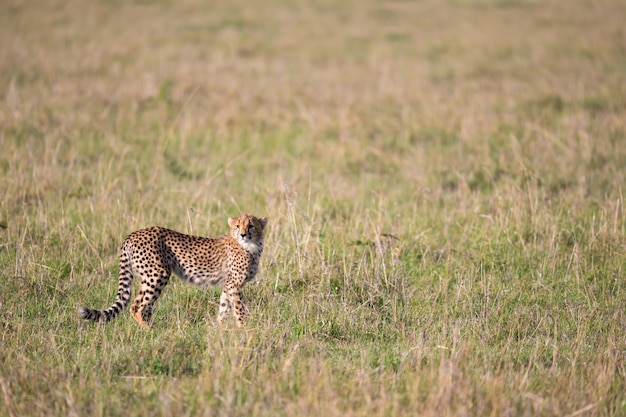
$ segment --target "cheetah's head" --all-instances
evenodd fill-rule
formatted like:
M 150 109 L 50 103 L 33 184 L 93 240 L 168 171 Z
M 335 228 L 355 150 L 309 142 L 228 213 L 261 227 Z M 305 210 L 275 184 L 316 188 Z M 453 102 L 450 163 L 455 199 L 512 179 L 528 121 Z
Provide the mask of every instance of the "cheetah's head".
M 247 250 L 253 253 L 263 249 L 263 232 L 268 220 L 266 216 L 260 219 L 252 215 L 244 213 L 235 218 L 229 218 L 228 221 L 230 228 L 230 235 Z

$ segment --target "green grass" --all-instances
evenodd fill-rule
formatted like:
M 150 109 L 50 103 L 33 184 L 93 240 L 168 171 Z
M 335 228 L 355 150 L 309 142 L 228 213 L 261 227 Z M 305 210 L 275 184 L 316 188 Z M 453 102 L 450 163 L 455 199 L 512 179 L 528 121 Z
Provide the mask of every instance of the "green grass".
M 0 7 L 0 416 L 45 415 L 203 415 L 456 416 L 477 415 L 616 416 L 626 414 L 626 256 L 624 189 L 626 154 L 626 61 L 623 25 L 626 9 L 619 1 L 363 1 L 300 3 L 284 1 L 184 2 L 10 2 Z M 216 326 L 219 288 L 200 290 L 173 279 L 155 307 L 153 328 L 142 331 L 127 313 L 105 326 L 79 321 L 78 306 L 107 308 L 116 296 L 119 244 L 131 231 L 154 224 L 209 237 L 227 232 L 227 218 L 243 211 L 270 217 L 258 281 L 243 290 L 252 315 L 244 328 Z

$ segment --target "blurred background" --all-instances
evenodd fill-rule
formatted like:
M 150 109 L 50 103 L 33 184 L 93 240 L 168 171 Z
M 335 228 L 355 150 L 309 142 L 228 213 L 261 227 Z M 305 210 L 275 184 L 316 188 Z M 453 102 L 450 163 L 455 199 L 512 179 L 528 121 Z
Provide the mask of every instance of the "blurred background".
M 626 3 L 616 0 L 406 0 L 28 1 L 4 0 L 0 7 L 0 278 L 5 290 L 0 291 L 0 415 L 116 415 L 131 407 L 138 414 L 222 414 L 427 415 L 618 415 L 626 409 L 624 372 L 625 330 L 623 270 L 626 245 L 623 196 L 626 155 Z M 155 330 L 138 334 L 126 315 L 105 328 L 80 325 L 75 311 L 80 305 L 107 307 L 117 291 L 118 246 L 130 231 L 157 224 L 188 233 L 213 236 L 227 232 L 226 218 L 245 211 L 270 218 L 258 284 L 244 290 L 253 320 L 243 333 L 220 332 L 213 324 L 218 290 L 204 292 L 173 282 L 155 309 Z

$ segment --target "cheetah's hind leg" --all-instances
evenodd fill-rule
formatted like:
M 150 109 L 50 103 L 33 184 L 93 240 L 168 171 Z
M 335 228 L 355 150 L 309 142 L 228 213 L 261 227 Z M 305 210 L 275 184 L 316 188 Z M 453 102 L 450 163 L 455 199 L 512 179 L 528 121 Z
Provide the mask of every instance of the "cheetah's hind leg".
M 140 291 L 140 292 L 135 299 L 132 306 L 130 310 L 131 315 L 140 326 L 145 329 L 149 328 L 149 324 L 144 320 L 144 306 L 141 305 L 144 297 L 144 293 Z
M 153 306 L 158 299 L 163 289 L 169 281 L 170 276 L 170 272 L 166 267 L 162 267 L 159 273 L 157 279 L 142 276 L 141 287 L 138 295 L 135 299 L 131 310 L 131 314 L 141 327 L 145 328 L 149 327 L 149 323 L 151 322 Z

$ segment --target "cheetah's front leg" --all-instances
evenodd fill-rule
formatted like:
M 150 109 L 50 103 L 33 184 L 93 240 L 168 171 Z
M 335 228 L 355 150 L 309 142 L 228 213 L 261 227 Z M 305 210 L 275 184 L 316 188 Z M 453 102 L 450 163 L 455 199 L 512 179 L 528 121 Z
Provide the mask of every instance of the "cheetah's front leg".
M 220 303 L 218 317 L 218 322 L 222 322 L 222 320 L 226 319 L 231 316 L 232 310 L 232 305 L 228 296 L 225 290 L 223 290 L 220 297 Z
M 237 287 L 225 286 L 225 287 L 220 298 L 220 307 L 218 315 L 218 321 L 220 322 L 230 316 L 233 311 L 239 327 L 243 325 L 243 324 L 247 309 L 241 298 L 241 292 Z
M 238 326 L 241 327 L 243 324 L 247 309 L 243 302 L 241 298 L 241 290 L 235 289 L 229 293 L 229 298 L 234 309 L 234 313 L 236 320 Z

